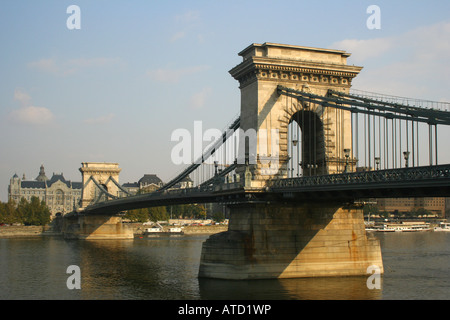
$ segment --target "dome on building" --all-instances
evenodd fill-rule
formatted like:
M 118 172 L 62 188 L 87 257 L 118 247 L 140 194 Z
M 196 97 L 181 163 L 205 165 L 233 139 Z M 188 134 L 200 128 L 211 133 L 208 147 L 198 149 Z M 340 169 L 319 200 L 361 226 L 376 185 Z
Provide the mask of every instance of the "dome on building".
M 39 175 L 38 176 L 35 180 L 42 182 L 44 182 L 50 180 L 46 177 L 44 167 L 42 164 L 40 167 Z
M 139 185 L 142 186 L 150 185 L 151 184 L 158 185 L 158 186 L 163 184 L 162 180 L 155 174 L 145 174 L 138 182 Z

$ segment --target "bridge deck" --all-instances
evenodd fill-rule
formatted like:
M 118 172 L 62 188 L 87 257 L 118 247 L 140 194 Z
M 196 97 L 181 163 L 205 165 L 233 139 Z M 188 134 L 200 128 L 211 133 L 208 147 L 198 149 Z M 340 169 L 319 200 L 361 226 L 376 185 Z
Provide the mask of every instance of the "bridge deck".
M 127 210 L 148 207 L 194 203 L 239 203 L 261 201 L 284 201 L 327 200 L 352 201 L 364 198 L 375 198 L 445 196 L 450 196 L 450 164 L 448 165 L 430 166 L 396 169 L 345 173 L 273 180 L 268 187 L 259 189 L 251 188 L 246 188 L 242 185 L 236 184 L 220 184 L 183 189 L 169 190 L 111 200 L 88 206 L 81 214 L 112 214 Z

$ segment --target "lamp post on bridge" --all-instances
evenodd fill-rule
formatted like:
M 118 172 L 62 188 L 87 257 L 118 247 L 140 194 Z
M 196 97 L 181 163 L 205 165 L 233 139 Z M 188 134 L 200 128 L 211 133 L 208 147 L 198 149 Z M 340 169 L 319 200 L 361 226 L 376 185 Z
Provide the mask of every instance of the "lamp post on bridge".
M 403 152 L 403 153 L 405 161 L 405 166 L 407 169 L 408 165 L 408 161 L 410 152 L 408 151 L 407 151 Z
M 344 149 L 345 161 L 345 166 L 343 174 L 344 173 L 348 173 L 349 157 L 350 153 L 350 149 L 346 149 L 348 148 Z
M 375 157 L 376 170 L 379 170 L 380 168 L 380 157 Z

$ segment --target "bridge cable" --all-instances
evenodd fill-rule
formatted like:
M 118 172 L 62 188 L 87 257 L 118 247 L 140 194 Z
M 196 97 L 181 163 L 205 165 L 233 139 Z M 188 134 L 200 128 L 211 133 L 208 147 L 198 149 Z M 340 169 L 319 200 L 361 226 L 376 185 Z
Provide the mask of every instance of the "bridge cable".
M 183 172 L 163 186 L 154 192 L 161 192 L 166 190 L 170 188 L 176 184 L 181 181 L 200 166 L 208 158 L 205 156 L 212 156 L 218 149 L 229 137 L 233 135 L 236 130 L 240 127 L 240 117 L 237 117 L 234 121 L 224 133 L 222 133 L 221 137 L 214 142 L 195 162 L 186 168 Z

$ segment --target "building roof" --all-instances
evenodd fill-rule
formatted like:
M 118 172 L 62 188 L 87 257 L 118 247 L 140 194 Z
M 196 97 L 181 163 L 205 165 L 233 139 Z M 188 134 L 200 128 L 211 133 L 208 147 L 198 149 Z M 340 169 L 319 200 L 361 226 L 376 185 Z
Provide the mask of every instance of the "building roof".
M 124 183 L 122 186 L 126 188 L 139 187 L 139 184 L 136 182 L 132 182 L 134 183 Z
M 72 189 L 82 189 L 82 182 L 71 182 L 72 186 Z
M 52 185 L 58 181 L 60 181 L 67 185 L 68 188 L 77 189 L 82 189 L 82 183 L 80 182 L 75 182 L 67 181 L 64 177 L 62 173 L 60 174 L 56 174 L 54 173 L 51 179 L 44 181 L 29 180 L 25 180 L 21 181 L 21 188 L 27 188 L 44 189 L 47 187 L 51 187 Z
M 33 180 L 31 181 L 21 181 L 21 188 L 28 188 L 45 189 L 46 187 L 46 182 L 44 181 L 37 181 Z
M 139 185 L 147 185 L 152 184 L 159 185 L 163 183 L 161 179 L 155 174 L 146 174 L 138 181 Z

